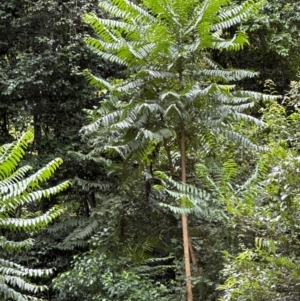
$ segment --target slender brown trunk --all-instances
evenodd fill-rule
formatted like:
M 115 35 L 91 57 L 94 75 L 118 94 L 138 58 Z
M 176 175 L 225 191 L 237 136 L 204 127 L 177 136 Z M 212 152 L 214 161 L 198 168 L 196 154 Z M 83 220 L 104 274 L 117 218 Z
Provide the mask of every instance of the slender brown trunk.
M 193 301 L 192 286 L 191 279 L 191 271 L 190 260 L 189 245 L 188 224 L 188 219 L 187 215 L 183 214 L 182 216 L 182 220 L 183 242 L 184 253 L 185 271 L 186 280 L 187 292 L 187 301 Z M 182 126 L 181 139 L 180 143 L 181 159 L 181 177 L 182 183 L 186 183 L 186 146 L 185 141 L 184 126 Z
M 171 151 L 169 146 L 166 140 L 167 139 L 162 140 L 164 141 L 164 147 L 167 154 L 169 165 L 170 176 L 172 177 L 174 173 L 174 168 L 171 155 Z
M 192 264 L 195 266 L 197 265 L 197 261 L 196 257 L 192 244 L 190 237 L 189 239 L 189 249 L 191 257 Z

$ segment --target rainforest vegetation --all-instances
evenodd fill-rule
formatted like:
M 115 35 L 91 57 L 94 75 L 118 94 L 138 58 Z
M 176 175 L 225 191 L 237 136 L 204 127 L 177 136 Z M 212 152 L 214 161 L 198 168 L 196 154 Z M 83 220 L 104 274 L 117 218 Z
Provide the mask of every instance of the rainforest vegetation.
M 0 301 L 62 301 L 292 301 L 300 300 L 300 136 L 299 131 L 300 71 L 300 1 L 280 0 L 7 0 L 0 3 Z

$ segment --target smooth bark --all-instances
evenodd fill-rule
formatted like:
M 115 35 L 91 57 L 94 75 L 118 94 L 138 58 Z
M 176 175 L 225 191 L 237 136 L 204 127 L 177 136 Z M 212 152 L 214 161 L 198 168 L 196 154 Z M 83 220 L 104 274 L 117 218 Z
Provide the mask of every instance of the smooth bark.
M 185 271 L 186 280 L 187 292 L 187 301 L 193 301 L 192 285 L 191 280 L 191 271 L 190 260 L 189 245 L 188 224 L 188 219 L 187 215 L 183 214 L 182 217 L 182 226 L 184 255 Z M 186 147 L 185 140 L 184 127 L 182 127 L 180 146 L 181 154 L 181 177 L 182 183 L 186 183 Z M 185 206 L 184 202 L 182 205 Z

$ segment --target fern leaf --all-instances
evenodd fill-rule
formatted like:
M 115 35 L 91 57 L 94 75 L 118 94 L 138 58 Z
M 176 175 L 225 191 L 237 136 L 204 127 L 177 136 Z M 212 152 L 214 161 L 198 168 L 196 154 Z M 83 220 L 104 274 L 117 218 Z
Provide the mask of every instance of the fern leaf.
M 52 161 L 32 175 L 26 177 L 27 172 L 31 170 L 31 166 L 25 166 L 17 169 L 17 165 L 25 153 L 25 149 L 32 138 L 32 133 L 26 133 L 17 141 L 3 146 L 0 150 L 1 153 L 0 158 L 0 226 L 2 229 L 26 231 L 36 231 L 45 227 L 55 218 L 63 212 L 62 208 L 53 208 L 41 216 L 31 219 L 13 218 L 8 214 L 17 207 L 24 204 L 32 202 L 51 195 L 54 195 L 66 189 L 70 186 L 70 181 L 66 181 L 56 186 L 45 189 L 40 189 L 40 185 L 49 179 L 61 164 L 62 160 L 58 158 Z M 51 270 L 28 269 L 22 266 L 0 258 L 0 296 L 8 300 L 12 299 L 17 300 L 39 300 L 29 295 L 45 289 L 45 287 L 36 285 L 28 282 L 26 278 L 48 275 L 53 271 Z M 7 251 L 17 251 L 30 248 L 33 244 L 33 239 L 28 239 L 18 242 L 10 241 L 4 237 L 0 237 L 0 248 Z M 22 293 L 18 292 L 19 289 Z

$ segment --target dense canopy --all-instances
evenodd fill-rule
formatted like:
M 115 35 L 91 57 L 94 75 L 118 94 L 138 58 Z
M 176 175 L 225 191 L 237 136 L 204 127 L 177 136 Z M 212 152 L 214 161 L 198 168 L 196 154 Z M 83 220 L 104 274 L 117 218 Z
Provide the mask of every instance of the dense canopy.
M 0 300 L 129 301 L 155 300 L 162 301 L 288 301 L 299 300 L 300 218 L 299 99 L 299 57 L 300 1 L 272 0 L 8 0 L 0 2 Z

